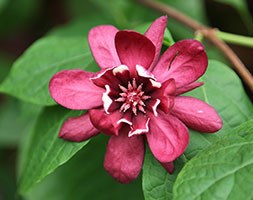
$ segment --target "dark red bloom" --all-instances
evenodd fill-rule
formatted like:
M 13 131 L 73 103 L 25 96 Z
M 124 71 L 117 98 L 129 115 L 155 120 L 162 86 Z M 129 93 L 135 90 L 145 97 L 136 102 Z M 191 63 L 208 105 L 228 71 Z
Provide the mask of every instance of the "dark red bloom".
M 195 81 L 205 73 L 208 61 L 202 43 L 191 39 L 179 41 L 167 49 L 160 58 L 160 52 L 168 17 L 161 17 L 154 21 L 144 35 L 138 33 L 134 31 L 120 31 L 112 26 L 99 26 L 92 29 L 89 33 L 88 39 L 92 53 L 101 70 L 98 74 L 79 70 L 64 70 L 54 75 L 50 82 L 50 94 L 56 102 L 69 109 L 88 110 L 84 115 L 68 119 L 63 125 L 59 134 L 61 138 L 73 141 L 83 141 L 101 132 L 111 136 L 107 147 L 104 164 L 105 169 L 115 178 L 119 181 L 125 183 L 129 182 L 137 177 L 142 167 L 144 156 L 144 140 L 146 139 L 151 150 L 155 157 L 169 171 L 173 170 L 173 161 L 181 155 L 187 147 L 189 140 L 188 130 L 186 126 L 202 132 L 214 132 L 222 128 L 222 121 L 215 110 L 204 102 L 193 97 L 179 96 L 181 94 L 191 90 L 204 84 Z

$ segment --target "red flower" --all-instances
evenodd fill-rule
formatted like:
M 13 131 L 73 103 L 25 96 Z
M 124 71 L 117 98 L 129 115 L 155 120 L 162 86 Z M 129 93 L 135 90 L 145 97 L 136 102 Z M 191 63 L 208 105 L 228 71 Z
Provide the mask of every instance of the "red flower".
M 81 70 L 64 70 L 54 75 L 50 82 L 50 94 L 56 102 L 69 109 L 88 110 L 84 115 L 68 119 L 62 126 L 59 137 L 73 141 L 83 141 L 101 132 L 111 136 L 106 151 L 104 166 L 111 176 L 124 183 L 129 182 L 137 177 L 142 167 L 144 156 L 144 140 L 146 139 L 151 150 L 155 157 L 169 171 L 173 170 L 172 161 L 179 157 L 185 150 L 189 141 L 188 127 L 203 132 L 214 132 L 222 128 L 222 121 L 215 110 L 203 101 L 194 98 L 179 95 L 202 85 L 204 83 L 194 82 L 206 72 L 207 62 L 207 57 L 202 44 L 195 40 L 190 39 L 180 41 L 169 47 L 163 55 L 159 57 L 167 21 L 167 17 L 163 16 L 157 19 L 143 35 L 133 31 L 120 31 L 112 26 L 99 26 L 92 29 L 89 33 L 88 39 L 92 53 L 97 63 L 101 67 L 101 71 L 97 73 L 88 72 Z

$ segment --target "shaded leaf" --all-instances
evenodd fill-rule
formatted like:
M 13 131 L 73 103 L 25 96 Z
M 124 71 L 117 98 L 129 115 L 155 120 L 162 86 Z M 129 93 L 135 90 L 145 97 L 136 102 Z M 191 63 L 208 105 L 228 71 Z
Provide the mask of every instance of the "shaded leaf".
M 185 162 L 193 157 L 200 151 L 217 141 L 231 130 L 240 124 L 252 118 L 253 116 L 253 107 L 243 88 L 240 80 L 234 72 L 225 65 L 217 61 L 209 61 L 209 66 L 205 75 L 200 79 L 206 83 L 201 87 L 185 95 L 192 96 L 204 100 L 215 108 L 221 116 L 223 120 L 223 128 L 218 133 L 212 134 L 205 134 L 190 130 L 190 142 L 184 154 L 180 159 L 184 159 L 178 167 L 176 164 L 176 170 L 184 165 Z M 161 166 L 155 160 L 152 155 L 147 155 L 143 169 L 143 187 L 145 198 L 149 200 L 162 199 L 170 198 L 172 195 L 172 189 L 177 173 L 171 175 L 167 174 Z
M 217 61 L 211 60 L 210 59 L 208 68 L 206 74 L 199 80 L 206 82 L 203 86 L 185 95 L 189 96 L 193 96 L 203 100 L 214 107 L 217 110 L 223 121 L 223 128 L 218 132 L 214 134 L 207 134 L 199 133 L 195 131 L 191 131 L 191 138 L 190 143 L 185 153 L 185 155 L 189 158 L 193 157 L 198 151 L 206 147 L 228 133 L 229 130 L 231 130 L 242 123 L 249 120 L 253 118 L 253 106 L 246 93 L 245 92 L 240 79 L 232 70 L 225 65 Z
M 0 105 L 0 146 L 9 147 L 14 147 L 18 144 L 22 134 L 28 130 L 35 121 L 36 118 L 39 113 L 41 108 L 30 104 L 24 103 L 19 102 L 9 97 L 5 97 L 3 101 Z
M 12 63 L 12 59 L 8 58 L 10 57 L 4 54 L 0 54 L 0 84 L 4 79 L 5 77 L 8 73 L 10 67 Z
M 115 200 L 119 199 L 124 200 L 142 200 L 143 198 L 140 178 L 129 184 L 120 184 L 107 174 L 103 167 L 103 162 L 105 149 L 108 136 L 99 135 L 95 138 L 83 149 L 79 152 L 67 163 L 59 168 L 52 174 L 47 177 L 25 196 L 27 200 L 45 200 L 43 199 L 52 200 L 72 200 L 70 199 L 79 200 L 89 199 L 102 200 Z
M 160 15 L 154 12 L 150 12 L 150 9 L 146 8 L 140 4 L 136 2 L 132 1 L 118 0 L 109 0 L 105 1 L 101 0 L 87 0 L 84 5 L 83 0 L 75 0 L 66 2 L 67 6 L 74 17 L 80 18 L 84 18 L 88 15 L 92 15 L 95 13 L 99 13 L 99 17 L 108 20 L 112 23 L 116 25 L 119 29 L 131 28 L 131 29 L 137 25 L 141 24 L 145 22 L 154 20 Z
M 14 156 L 14 151 L 7 150 L 0 148 L 0 161 L 1 159 L 0 166 L 0 199 L 3 200 L 11 200 L 15 199 L 15 190 L 16 188 L 14 171 L 15 171 L 13 164 L 14 159 L 12 159 Z
M 37 124 L 33 132 L 33 134 L 29 143 L 29 148 L 23 164 L 19 182 L 19 192 L 23 194 L 33 187 L 36 183 L 40 182 L 43 178 L 54 171 L 58 167 L 66 162 L 76 153 L 84 146 L 89 142 L 86 141 L 79 143 L 68 142 L 58 138 L 58 133 L 60 128 L 63 121 L 70 117 L 74 115 L 80 114 L 80 111 L 70 111 L 57 106 L 51 107 L 45 109 L 42 113 L 38 119 Z
M 163 44 L 167 46 L 168 47 L 172 45 L 173 43 L 174 45 L 174 39 L 173 39 L 171 34 L 169 30 L 169 29 L 166 28 L 164 34 Z M 140 33 L 144 34 L 147 29 L 148 29 L 151 24 L 152 23 L 145 23 L 143 24 L 138 26 L 133 29 Z
M 62 28 L 35 42 L 14 64 L 8 76 L 0 87 L 0 91 L 7 93 L 21 99 L 22 100 L 41 105 L 53 105 L 54 103 L 49 94 L 48 89 L 48 85 L 51 77 L 58 71 L 66 69 L 80 68 L 90 71 L 97 69 L 97 67 L 94 63 L 88 45 L 86 37 L 87 33 L 90 28 L 89 24 L 86 26 L 84 22 L 84 26 L 73 26 Z
M 169 174 L 162 166 L 154 157 L 150 151 L 146 152 L 145 160 L 143 168 L 143 177 L 142 184 L 145 200 L 165 200 L 172 199 L 172 189 L 174 181 L 175 181 L 178 174 L 185 163 L 186 161 L 183 156 L 176 161 L 174 162 L 175 170 L 172 174 Z
M 180 11 L 186 15 L 204 24 L 207 24 L 207 20 L 206 18 L 204 5 L 204 1 L 200 0 L 193 0 L 189 1 L 181 0 L 174 1 L 176 0 L 162 0 L 164 3 Z M 172 18 L 169 18 L 168 23 L 168 27 L 171 31 L 173 35 L 174 39 L 178 40 L 180 39 L 191 38 L 195 35 L 194 34 L 190 29 L 183 25 L 178 22 Z
M 252 199 L 253 197 L 252 189 L 253 181 L 253 119 L 241 125 L 233 131 L 228 131 L 229 135 L 201 152 L 195 157 L 187 163 L 178 176 L 173 189 L 174 200 L 209 199 L 227 199 L 231 200 L 244 199 Z

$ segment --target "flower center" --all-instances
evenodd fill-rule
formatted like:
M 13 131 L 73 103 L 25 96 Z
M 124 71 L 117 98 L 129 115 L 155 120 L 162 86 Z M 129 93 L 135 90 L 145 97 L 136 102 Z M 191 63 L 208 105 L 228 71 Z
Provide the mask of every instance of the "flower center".
M 132 111 L 136 116 L 138 110 L 144 113 L 146 113 L 144 108 L 145 106 L 145 100 L 150 99 L 151 97 L 144 94 L 144 92 L 142 89 L 142 84 L 138 85 L 137 84 L 135 79 L 133 79 L 131 83 L 129 80 L 127 87 L 125 87 L 121 85 L 119 85 L 119 87 L 122 92 L 120 93 L 120 97 L 115 100 L 115 101 L 123 103 L 120 109 L 121 112 L 125 112 L 129 109 L 132 109 Z

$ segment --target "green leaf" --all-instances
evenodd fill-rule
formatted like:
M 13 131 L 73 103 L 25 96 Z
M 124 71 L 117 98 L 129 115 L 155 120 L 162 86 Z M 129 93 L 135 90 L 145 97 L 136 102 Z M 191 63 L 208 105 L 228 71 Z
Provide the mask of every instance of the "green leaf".
M 210 59 L 208 68 L 206 74 L 199 80 L 205 82 L 203 86 L 186 94 L 188 96 L 193 96 L 197 98 L 201 99 L 211 105 L 217 110 L 223 121 L 223 128 L 218 132 L 214 134 L 202 134 L 195 131 L 191 131 L 191 138 L 190 143 L 185 153 L 185 154 L 188 159 L 194 156 L 200 150 L 215 142 L 222 136 L 227 134 L 229 130 L 231 130 L 242 123 L 249 120 L 253 118 L 253 106 L 247 95 L 244 90 L 240 80 L 238 76 L 229 68 L 225 65 L 217 61 L 211 60 Z
M 245 26 L 252 35 L 253 32 L 253 22 L 252 17 L 250 13 L 248 8 L 247 1 L 245 0 L 214 0 L 220 3 L 228 5 L 234 8 L 239 14 Z
M 1 159 L 0 166 L 0 180 L 1 196 L 0 194 L 1 199 L 7 200 L 11 200 L 15 199 L 15 192 L 16 188 L 15 179 L 15 174 L 13 164 L 13 159 L 11 159 L 14 155 L 14 153 L 5 149 L 0 149 L 0 161 Z
M 166 28 L 164 34 L 163 44 L 167 46 L 168 47 L 175 43 L 175 42 L 172 36 L 170 31 L 168 31 L 170 30 Z M 141 25 L 139 25 L 133 29 L 140 33 L 143 34 L 144 34 L 151 24 L 152 23 L 145 23 Z
M 4 79 L 5 77 L 8 73 L 10 67 L 12 63 L 12 59 L 10 58 L 8 57 L 10 56 L 1 53 L 0 56 L 0 84 Z
M 229 131 L 229 136 L 208 147 L 187 163 L 178 176 L 173 189 L 174 200 L 211 199 L 227 199 L 231 200 L 244 199 L 252 199 L 253 197 L 252 189 L 253 181 L 253 120 L 245 123 L 233 131 Z
M 143 177 L 142 184 L 145 200 L 165 200 L 172 199 L 172 190 L 174 181 L 175 181 L 178 174 L 186 161 L 183 158 L 183 156 L 176 161 L 174 162 L 175 170 L 172 174 L 169 174 L 162 166 L 154 157 L 151 152 L 152 151 L 147 151 L 146 154 L 143 169 Z
M 72 26 L 56 31 L 41 39 L 34 43 L 14 64 L 9 75 L 0 87 L 0 91 L 7 93 L 21 99 L 22 100 L 41 105 L 51 105 L 55 103 L 51 98 L 48 91 L 48 85 L 51 77 L 58 71 L 66 69 L 81 68 L 90 71 L 97 69 L 97 67 L 94 63 L 87 42 L 87 33 L 90 28 L 90 26 L 83 23 L 85 25 Z M 67 31 L 64 29 L 70 29 Z M 80 29 L 84 29 L 81 32 Z
M 182 0 L 163 0 L 161 1 L 176 9 L 182 12 L 188 16 L 204 24 L 207 24 L 207 21 L 205 13 L 204 1 L 200 0 L 192 0 L 188 1 Z M 194 33 L 188 28 L 171 18 L 169 18 L 168 22 L 168 26 L 176 40 L 186 38 L 190 38 L 194 37 Z
M 236 74 L 225 65 L 217 61 L 210 60 L 208 69 L 204 76 L 200 79 L 206 83 L 201 87 L 193 91 L 186 94 L 188 96 L 193 96 L 203 100 L 212 105 L 216 109 L 223 119 L 223 128 L 218 133 L 212 134 L 205 134 L 190 130 L 190 142 L 183 156 L 177 161 L 176 160 L 176 170 L 180 169 L 184 164 L 188 160 L 195 156 L 198 152 L 219 140 L 223 136 L 229 133 L 230 130 L 253 117 L 253 107 L 243 88 L 240 80 Z M 145 161 L 143 169 L 143 187 L 145 198 L 149 200 L 162 199 L 170 198 L 172 195 L 172 189 L 177 173 L 171 175 L 167 174 L 163 168 L 155 160 L 152 155 L 147 155 Z
M 143 200 L 143 195 L 141 189 L 141 180 L 140 178 L 129 184 L 120 184 L 107 174 L 103 166 L 104 155 L 108 136 L 100 135 L 92 139 L 87 146 L 80 151 L 67 163 L 59 168 L 31 190 L 25 197 L 26 200 L 66 200 L 82 200 L 86 199 L 103 200 L 114 200 L 118 199 L 123 200 Z
M 1 102 L 0 107 L 0 146 L 7 147 L 15 147 L 18 143 L 21 137 L 22 133 L 28 130 L 29 128 L 34 122 L 36 118 L 40 111 L 40 107 L 35 106 L 30 104 L 19 102 L 9 97 L 5 97 L 3 101 Z
M 40 182 L 43 178 L 54 171 L 58 167 L 66 162 L 77 152 L 84 146 L 89 142 L 87 141 L 80 143 L 68 142 L 58 138 L 58 133 L 62 124 L 64 120 L 74 115 L 80 114 L 80 111 L 76 112 L 67 110 L 57 106 L 51 107 L 45 109 L 38 119 L 38 122 L 34 130 L 33 134 L 29 143 L 29 148 L 25 158 L 27 160 L 23 164 L 20 178 L 19 183 L 19 192 L 23 194 L 33 187 L 36 183 Z
M 7 0 L 0 0 L 0 14 L 1 12 L 4 8 L 7 2 Z
M 142 5 L 138 3 L 133 1 L 119 0 L 109 0 L 105 1 L 101 0 L 86 0 L 85 5 L 82 0 L 73 0 L 71 1 L 66 1 L 66 5 L 70 10 L 71 14 L 75 17 L 81 18 L 86 17 L 95 13 L 99 13 L 99 18 L 107 19 L 114 24 L 120 29 L 131 28 L 136 27 L 136 25 L 141 24 L 145 22 L 153 20 L 160 15 L 154 12 L 150 12 L 150 9 L 146 8 Z

